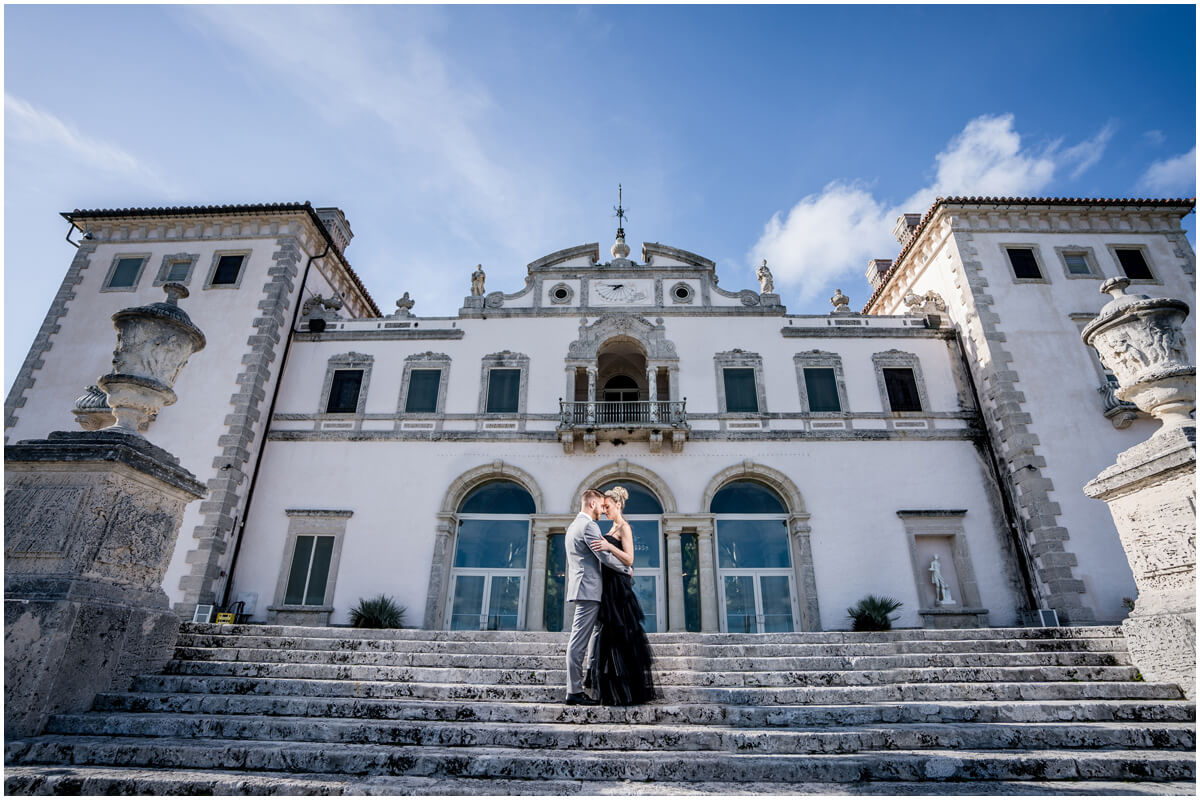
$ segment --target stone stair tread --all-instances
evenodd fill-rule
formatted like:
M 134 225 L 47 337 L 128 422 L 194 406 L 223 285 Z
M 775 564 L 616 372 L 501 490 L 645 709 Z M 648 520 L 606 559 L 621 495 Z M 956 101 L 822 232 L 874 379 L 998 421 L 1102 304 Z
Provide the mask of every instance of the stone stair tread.
M 377 796 L 428 795 L 456 796 L 567 795 L 599 796 L 620 795 L 740 795 L 763 794 L 809 795 L 1111 795 L 1194 795 L 1194 782 L 1149 782 L 1134 784 L 1124 781 L 1093 781 L 883 782 L 859 784 L 803 783 L 700 783 L 605 781 L 549 781 L 398 776 L 349 777 L 342 775 L 289 773 L 259 774 L 231 771 L 72 766 L 61 768 L 17 766 L 6 769 L 7 793 L 32 794 L 144 794 L 365 795 Z
M 548 781 L 397 776 L 356 777 L 278 773 L 267 775 L 234 772 L 82 767 L 61 768 L 17 767 L 7 770 L 7 784 L 23 794 L 178 794 L 333 795 L 346 794 L 375 796 L 432 795 L 451 796 L 572 795 L 595 796 L 624 795 L 740 795 L 763 794 L 809 795 L 1100 795 L 1194 795 L 1194 782 L 1152 782 L 1133 784 L 1122 781 L 1012 781 L 919 783 L 879 782 L 860 784 L 802 783 L 684 783 L 612 781 Z

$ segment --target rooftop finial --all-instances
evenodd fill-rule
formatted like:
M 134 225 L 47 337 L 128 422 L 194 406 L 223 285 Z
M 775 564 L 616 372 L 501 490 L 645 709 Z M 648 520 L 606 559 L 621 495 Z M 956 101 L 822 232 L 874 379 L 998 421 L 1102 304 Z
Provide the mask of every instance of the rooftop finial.
M 618 221 L 618 227 L 615 241 L 611 249 L 614 258 L 625 259 L 629 254 L 630 250 L 625 241 L 625 233 L 623 227 L 623 221 L 626 216 L 626 211 L 623 206 L 622 193 L 622 187 L 620 183 L 618 186 L 618 206 L 614 207 Z

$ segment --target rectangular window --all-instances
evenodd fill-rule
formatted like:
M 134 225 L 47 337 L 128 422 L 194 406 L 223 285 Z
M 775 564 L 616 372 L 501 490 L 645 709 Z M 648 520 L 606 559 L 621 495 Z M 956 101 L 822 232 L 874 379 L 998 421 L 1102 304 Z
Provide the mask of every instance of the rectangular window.
M 1078 252 L 1076 253 L 1064 253 L 1063 256 L 1068 272 L 1073 275 L 1088 275 L 1093 274 L 1085 253 Z
M 1155 280 L 1145 259 L 1144 255 L 1140 249 L 1123 249 L 1117 248 L 1115 252 L 1125 276 L 1133 280 Z
M 212 278 L 211 285 L 237 285 L 241 268 L 245 258 L 245 254 L 225 255 L 220 257 Z
M 143 263 L 145 259 L 140 257 L 120 258 L 114 268 L 107 288 L 131 288 L 136 284 Z
M 810 412 L 841 412 L 836 382 L 835 372 L 834 368 L 804 368 L 804 376 Z
M 437 403 L 441 377 L 441 369 L 413 369 L 410 374 L 410 379 L 405 408 L 405 413 L 436 413 Z
M 755 381 L 755 372 L 753 368 L 725 368 L 723 372 L 726 404 L 726 411 L 733 413 L 758 413 L 758 404 Z
M 1018 279 L 1043 279 L 1032 249 L 1026 248 L 1005 248 L 1015 275 Z
M 911 368 L 882 368 L 883 375 L 891 409 L 893 412 L 922 411 L 921 405 L 914 373 Z
M 163 282 L 184 282 L 188 277 L 190 269 L 190 261 L 173 261 L 169 265 Z
M 335 537 L 326 536 L 301 535 L 296 537 L 296 543 L 284 600 L 286 605 L 323 605 L 324 601 Z
M 363 370 L 354 370 L 336 370 L 333 376 L 326 413 L 356 413 L 363 374 Z
M 521 369 L 490 369 L 489 374 L 489 380 L 486 409 L 487 413 L 518 413 Z

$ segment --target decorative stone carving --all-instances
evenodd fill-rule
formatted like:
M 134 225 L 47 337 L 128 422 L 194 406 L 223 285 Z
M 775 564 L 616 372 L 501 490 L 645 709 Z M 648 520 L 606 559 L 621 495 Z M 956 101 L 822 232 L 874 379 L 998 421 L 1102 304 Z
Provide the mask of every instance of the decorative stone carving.
M 849 307 L 850 301 L 849 297 L 844 294 L 840 289 L 836 289 L 834 295 L 829 299 L 834 309 L 834 313 L 853 313 Z
M 743 290 L 737 293 L 737 295 L 743 306 L 751 307 L 760 305 L 761 301 L 759 294 L 751 290 Z
M 84 393 L 76 399 L 72 412 L 81 428 L 87 431 L 95 431 L 115 424 L 116 419 L 108 405 L 107 396 L 94 384 L 88 386 Z M 145 431 L 145 425 L 138 429 Z
M 118 340 L 113 359 L 113 372 L 98 379 L 97 384 L 106 394 L 115 419 L 109 429 L 136 435 L 149 424 L 162 406 L 176 402 L 173 384 L 190 356 L 205 347 L 205 337 L 178 305 L 178 300 L 188 296 L 188 290 L 182 284 L 168 283 L 163 286 L 168 301 L 118 311 L 112 318 L 118 333 Z
M 410 297 L 410 293 L 406 291 L 401 298 L 395 301 L 396 310 L 392 316 L 395 317 L 407 318 L 412 316 L 411 311 L 416 302 Z
M 652 323 L 643 316 L 606 314 L 590 325 L 581 319 L 578 339 L 569 345 L 568 360 L 594 363 L 598 356 L 598 350 L 608 339 L 618 335 L 628 336 L 635 339 L 645 348 L 647 360 L 652 362 L 677 361 L 678 357 L 674 344 L 665 338 L 665 325 Z
M 760 284 L 760 292 L 763 294 L 774 293 L 774 285 L 773 276 L 767 265 L 767 261 L 764 259 L 761 265 L 756 269 L 756 274 Z
M 503 292 L 493 292 L 486 295 L 484 302 L 485 307 L 494 309 L 502 307 L 505 299 Z
M 1137 406 L 1129 402 L 1118 399 L 1115 393 L 1117 387 L 1110 381 L 1106 380 L 1096 389 L 1102 396 L 1104 407 L 1104 416 L 1110 420 L 1115 428 L 1124 429 L 1128 427 L 1138 418 L 1139 414 Z
M 1196 428 L 1190 414 L 1195 410 L 1194 366 L 1186 362 L 1182 325 L 1190 310 L 1184 301 L 1126 295 L 1127 278 L 1108 279 L 1100 289 L 1114 297 L 1082 332 L 1083 341 L 1096 348 L 1104 364 L 1113 371 L 1120 384 L 1114 397 L 1133 402 L 1163 423 L 1151 438 L 1117 455 L 1117 462 L 1084 487 L 1086 495 L 1107 502 L 1139 590 L 1135 608 L 1121 626 L 1135 665 L 1148 680 L 1177 682 L 1189 698 L 1195 698 L 1196 639 L 1195 592 L 1195 462 Z
M 470 291 L 472 297 L 483 297 L 485 293 L 485 284 L 486 274 L 481 264 L 477 264 L 475 271 L 471 274 L 471 287 Z
M 935 601 L 937 605 L 942 606 L 957 605 L 951 594 L 949 586 L 942 576 L 940 564 L 939 560 L 939 556 L 935 554 L 932 559 L 929 569 L 931 576 L 931 583 L 935 586 L 936 597 Z
M 910 314 L 917 315 L 940 314 L 945 313 L 947 309 L 944 299 L 937 293 L 931 290 L 920 296 L 914 292 L 910 292 L 905 296 L 903 301 Z
M 308 319 L 316 317 L 324 319 L 335 319 L 339 318 L 337 311 L 343 308 L 344 302 L 339 294 L 335 293 L 328 298 L 318 294 L 306 300 L 302 307 L 301 314 L 303 318 Z
M 1103 364 L 1115 374 L 1121 386 L 1114 392 L 1117 399 L 1132 402 L 1163 423 L 1155 436 L 1192 422 L 1191 415 L 1195 408 L 1195 366 L 1187 363 L 1183 323 L 1190 310 L 1185 302 L 1175 299 L 1153 299 L 1145 295 L 1127 295 L 1124 290 L 1131 283 L 1127 277 L 1107 279 L 1100 289 L 1114 298 L 1101 309 L 1100 314 L 1083 329 L 1083 341 L 1096 349 Z

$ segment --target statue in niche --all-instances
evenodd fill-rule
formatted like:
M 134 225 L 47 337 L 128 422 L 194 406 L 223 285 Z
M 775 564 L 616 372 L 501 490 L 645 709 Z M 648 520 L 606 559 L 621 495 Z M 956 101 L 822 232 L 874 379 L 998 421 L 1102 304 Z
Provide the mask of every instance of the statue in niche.
M 478 264 L 471 277 L 471 296 L 482 297 L 485 293 L 485 280 L 486 276 L 481 264 Z
M 935 601 L 938 606 L 956 604 L 950 592 L 949 586 L 942 576 L 940 564 L 939 560 L 939 556 L 935 554 L 932 559 L 929 569 L 931 573 L 931 581 L 935 587 Z
M 756 273 L 760 284 L 760 292 L 765 294 L 774 292 L 774 287 L 773 276 L 767 265 L 765 258 L 762 263 L 757 269 Z

